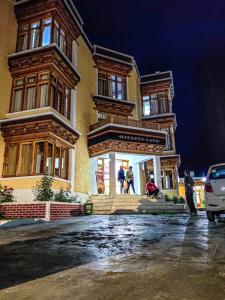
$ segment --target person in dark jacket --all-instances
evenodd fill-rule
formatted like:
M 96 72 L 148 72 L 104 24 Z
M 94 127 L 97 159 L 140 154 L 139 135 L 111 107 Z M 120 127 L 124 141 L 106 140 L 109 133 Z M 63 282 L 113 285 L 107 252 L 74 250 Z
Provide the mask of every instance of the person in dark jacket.
M 122 195 L 124 187 L 125 175 L 123 168 L 123 166 L 120 166 L 120 170 L 118 172 L 118 180 L 120 183 L 120 192 Z
M 193 198 L 194 188 L 194 182 L 191 176 L 190 177 L 190 172 L 187 170 L 185 170 L 184 173 L 184 178 L 185 190 L 187 203 L 190 210 L 190 214 L 193 216 L 196 216 L 197 214 L 197 213 L 194 202 Z

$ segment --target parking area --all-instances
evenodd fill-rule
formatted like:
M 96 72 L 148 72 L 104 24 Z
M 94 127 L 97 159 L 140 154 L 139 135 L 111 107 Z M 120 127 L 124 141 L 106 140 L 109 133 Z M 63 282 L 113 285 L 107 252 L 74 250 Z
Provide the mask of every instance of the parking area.
M 208 223 L 204 211 L 196 218 L 191 218 L 186 215 L 156 215 L 98 216 L 82 217 L 49 223 L 0 230 L 0 299 L 127 299 L 221 299 L 225 299 L 225 223 Z

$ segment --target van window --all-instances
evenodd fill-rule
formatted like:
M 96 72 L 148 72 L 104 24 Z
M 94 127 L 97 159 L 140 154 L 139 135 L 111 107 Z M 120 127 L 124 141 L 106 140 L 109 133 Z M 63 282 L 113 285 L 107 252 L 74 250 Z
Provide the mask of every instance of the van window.
M 225 165 L 220 166 L 214 167 L 211 170 L 209 178 L 213 180 L 218 179 L 225 179 Z

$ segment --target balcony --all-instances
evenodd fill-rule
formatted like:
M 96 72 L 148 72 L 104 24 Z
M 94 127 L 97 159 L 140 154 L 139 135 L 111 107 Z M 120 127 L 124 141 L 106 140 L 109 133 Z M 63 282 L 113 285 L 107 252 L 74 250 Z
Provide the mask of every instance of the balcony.
M 159 130 L 159 126 L 151 122 L 144 122 L 137 120 L 121 118 L 122 117 L 109 117 L 102 121 L 97 123 L 90 126 L 90 131 L 88 135 L 88 146 L 90 158 L 99 155 L 110 152 L 118 152 L 140 154 L 146 154 L 150 155 L 157 154 L 162 154 L 165 146 L 166 140 L 166 133 Z

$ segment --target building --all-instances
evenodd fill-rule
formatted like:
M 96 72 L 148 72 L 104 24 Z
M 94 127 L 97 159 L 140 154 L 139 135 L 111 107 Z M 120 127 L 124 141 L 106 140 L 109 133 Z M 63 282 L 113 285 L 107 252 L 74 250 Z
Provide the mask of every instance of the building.
M 0 85 L 0 123 L 1 127 L 0 148 L 0 183 L 14 188 L 18 201 L 33 200 L 32 190 L 38 180 L 48 171 L 54 178 L 54 189 L 70 189 L 85 198 L 88 194 L 95 195 L 101 191 L 114 197 L 119 191 L 116 175 L 120 165 L 126 169 L 132 164 L 134 171 L 136 192 L 142 195 L 147 178 L 154 178 L 157 185 L 166 193 L 178 193 L 178 170 L 180 158 L 176 153 L 174 134 L 176 127 L 176 117 L 172 110 L 174 92 L 172 71 L 140 76 L 134 57 L 98 46 L 92 46 L 84 32 L 82 19 L 71 0 L 3 0 L 0 4 L 0 24 L 2 32 L 0 46 L 0 66 L 1 70 Z M 99 190 L 96 181 L 100 173 L 104 181 L 103 189 Z

